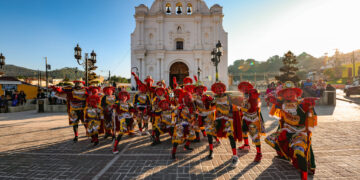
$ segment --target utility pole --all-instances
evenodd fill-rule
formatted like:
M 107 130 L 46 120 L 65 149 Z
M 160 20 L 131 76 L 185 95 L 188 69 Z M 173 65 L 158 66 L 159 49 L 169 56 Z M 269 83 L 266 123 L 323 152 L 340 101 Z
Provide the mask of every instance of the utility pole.
M 254 73 L 255 83 L 255 87 L 257 87 L 257 83 L 256 72 Z
M 109 77 L 108 80 L 110 84 L 111 77 L 111 73 L 109 69 Z
M 38 69 L 37 79 L 38 77 L 38 88 L 40 88 L 40 71 Z
M 356 72 L 355 65 L 355 53 L 353 50 L 352 64 L 353 62 L 353 72 L 352 70 L 353 74 L 353 78 L 355 78 L 355 70 Z
M 47 57 L 45 57 L 45 68 L 46 72 L 45 70 L 46 85 L 46 93 L 48 93 L 48 73 L 47 69 L 48 71 Z
M 88 53 L 85 53 L 85 82 L 87 88 L 88 86 Z
M 42 86 L 41 75 L 41 71 L 39 69 L 39 76 L 40 88 Z

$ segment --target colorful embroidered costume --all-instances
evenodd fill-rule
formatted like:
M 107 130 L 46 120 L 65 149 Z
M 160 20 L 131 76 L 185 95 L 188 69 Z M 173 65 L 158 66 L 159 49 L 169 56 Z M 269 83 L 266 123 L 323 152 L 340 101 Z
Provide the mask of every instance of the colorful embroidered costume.
M 116 154 L 118 153 L 117 146 L 121 139 L 124 134 L 132 134 L 134 131 L 134 127 L 135 123 L 134 122 L 133 115 L 134 109 L 131 103 L 127 102 L 130 98 L 130 94 L 126 91 L 124 90 L 118 93 L 119 101 L 116 105 L 116 118 L 115 127 L 117 133 L 118 131 L 118 135 L 115 141 L 113 149 L 113 153 Z
M 66 87 L 62 88 L 58 87 L 52 87 L 57 93 L 59 97 L 66 95 L 67 105 L 67 110 L 69 118 L 69 125 L 73 126 L 73 129 L 75 137 L 74 137 L 73 141 L 76 142 L 78 141 L 78 125 L 80 120 L 84 125 L 86 131 L 87 125 L 84 121 L 84 110 L 86 102 L 87 95 L 87 91 L 86 90 L 83 86 L 85 83 L 82 81 L 74 81 L 75 86 L 73 87 Z
M 204 137 L 207 137 L 207 133 L 213 136 L 215 136 L 215 131 L 213 123 L 214 123 L 210 117 L 212 116 L 213 118 L 215 111 L 212 107 L 213 103 L 212 105 L 214 98 L 209 95 L 203 94 L 207 91 L 207 87 L 203 85 L 202 81 L 198 81 L 196 76 L 195 75 L 196 85 L 194 89 L 195 94 L 194 95 L 194 102 L 196 107 L 197 113 L 197 125 L 202 132 Z M 197 141 L 201 140 L 200 139 L 198 135 L 197 137 Z
M 158 86 L 155 91 L 156 97 L 155 96 L 152 102 L 152 106 L 154 115 L 154 122 L 152 123 L 153 127 L 152 136 L 151 136 L 153 141 L 152 145 L 156 145 L 161 143 L 160 140 L 160 135 L 164 133 L 165 132 L 169 132 L 170 136 L 172 136 L 173 126 L 173 116 L 174 118 L 173 108 L 170 103 L 168 93 L 167 95 L 166 89 L 161 86 Z
M 256 145 L 257 153 L 254 161 L 257 162 L 261 161 L 262 156 L 261 149 L 261 144 L 260 137 L 265 134 L 264 122 L 261 114 L 259 94 L 257 90 L 253 88 L 251 84 L 247 82 L 242 82 L 238 85 L 238 89 L 244 96 L 242 106 L 240 107 L 241 113 L 241 119 L 242 137 L 244 140 L 244 145 L 238 148 L 244 150 L 250 150 L 248 139 L 248 135 L 249 133 L 253 143 Z
M 104 117 L 105 139 L 110 136 L 112 136 L 114 139 L 114 134 L 111 132 L 115 132 L 113 130 L 113 120 L 115 116 L 114 107 L 116 100 L 116 96 L 113 95 L 115 88 L 113 87 L 105 87 L 104 86 L 103 91 L 105 95 L 102 98 L 101 104 L 103 109 Z
M 135 94 L 133 101 L 134 108 L 136 109 L 136 117 L 139 129 L 141 134 L 143 133 L 143 126 L 145 129 L 145 134 L 149 134 L 148 129 L 148 125 L 151 114 L 151 99 L 149 95 L 147 85 L 146 85 L 140 81 L 138 77 L 133 73 L 132 73 L 135 78 L 136 81 L 138 86 L 139 92 Z
M 274 133 L 268 136 L 265 140 L 268 144 L 276 150 L 280 158 L 284 158 L 292 162 L 295 167 L 301 170 L 301 175 L 302 179 L 307 179 L 307 175 L 308 171 L 313 174 L 315 171 L 315 161 L 311 143 L 311 138 L 314 127 L 317 125 L 317 117 L 314 108 L 316 98 L 306 98 L 302 100 L 297 99 L 302 95 L 302 89 L 296 88 L 292 82 L 286 82 L 282 89 L 277 93 L 278 99 L 272 101 L 273 104 L 270 115 L 275 115 L 279 120 L 279 129 Z
M 98 145 L 99 142 L 98 135 L 103 133 L 103 118 L 104 120 L 103 110 L 101 106 L 101 97 L 98 93 L 100 88 L 92 86 L 87 90 L 91 91 L 92 96 L 91 94 L 86 100 L 86 106 L 84 110 L 85 120 L 85 121 L 88 125 L 87 131 L 89 136 L 92 138 L 91 142 L 94 143 L 94 146 Z
M 176 150 L 178 145 L 186 141 L 186 143 L 184 147 L 185 150 L 193 150 L 193 149 L 189 147 L 191 141 L 195 139 L 196 137 L 195 132 L 193 128 L 193 124 L 195 120 L 195 108 L 193 102 L 192 96 L 190 92 L 183 92 L 179 98 L 180 102 L 180 106 L 176 109 L 175 113 L 177 117 L 175 123 L 174 131 L 172 140 L 173 146 L 172 155 L 172 159 L 175 159 Z
M 215 114 L 212 118 L 214 121 L 215 136 L 219 137 L 220 138 L 229 138 L 229 139 L 233 154 L 232 161 L 232 166 L 236 166 L 238 163 L 238 159 L 236 149 L 236 143 L 234 138 L 233 123 L 233 106 L 230 102 L 229 96 L 225 93 L 226 89 L 226 85 L 221 82 L 215 82 L 211 87 L 212 92 L 215 94 L 214 99 Z M 213 148 L 212 141 L 212 133 L 208 133 L 208 137 L 210 149 L 210 153 L 208 157 L 210 159 L 212 159 Z

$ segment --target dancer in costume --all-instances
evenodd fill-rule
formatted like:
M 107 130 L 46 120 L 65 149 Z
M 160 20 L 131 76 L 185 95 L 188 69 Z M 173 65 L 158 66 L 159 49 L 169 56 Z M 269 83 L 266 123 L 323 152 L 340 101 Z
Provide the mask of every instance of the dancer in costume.
M 130 98 L 130 94 L 125 90 L 122 90 L 118 95 L 119 101 L 116 105 L 116 121 L 114 124 L 116 128 L 115 132 L 118 132 L 118 135 L 114 143 L 113 152 L 115 154 L 119 153 L 117 147 L 123 135 L 127 133 L 130 134 L 133 132 L 134 126 L 134 122 L 133 115 L 134 109 L 131 103 L 128 102 Z
M 213 138 L 210 138 L 214 135 L 220 138 L 229 138 L 229 139 L 233 154 L 232 161 L 232 166 L 234 167 L 238 164 L 238 160 L 236 148 L 236 142 L 234 138 L 233 123 L 233 106 L 230 102 L 230 100 L 229 96 L 225 93 L 226 89 L 226 85 L 221 82 L 215 82 L 211 87 L 212 92 L 215 94 L 214 99 L 214 105 L 216 109 L 215 114 L 216 115 L 212 117 L 214 121 L 214 123 L 213 130 L 209 131 L 208 136 L 210 151 L 208 158 L 211 159 L 213 158 L 213 147 L 212 142 Z
M 202 82 L 198 80 L 196 76 L 194 76 L 196 82 L 194 90 L 194 100 L 197 111 L 197 120 L 198 126 L 200 129 L 204 137 L 207 137 L 207 131 L 215 137 L 213 133 L 214 133 L 213 129 L 213 122 L 210 117 L 210 115 L 214 113 L 215 111 L 212 107 L 213 103 L 212 105 L 214 99 L 209 95 L 204 94 L 207 90 L 207 89 L 206 85 L 205 87 Z M 199 142 L 200 141 L 199 132 L 196 132 L 197 134 L 195 142 Z
M 87 126 L 87 125 L 84 121 L 84 110 L 86 102 L 87 92 L 85 88 L 84 87 L 85 82 L 78 80 L 72 82 L 75 84 L 74 87 L 63 87 L 65 88 L 57 87 L 52 87 L 52 89 L 56 91 L 58 97 L 62 98 L 66 98 L 67 102 L 67 111 L 69 118 L 69 125 L 73 126 L 74 137 L 73 141 L 76 142 L 78 141 L 78 129 L 79 121 L 81 121 L 84 125 L 86 132 Z
M 175 106 L 175 110 L 179 105 L 179 101 L 180 95 L 184 92 L 183 89 L 178 86 L 177 82 L 176 77 L 173 77 L 173 84 L 172 97 L 171 95 L 170 100 L 173 106 Z
M 193 84 L 193 80 L 189 77 L 185 77 L 183 81 L 183 88 L 185 92 L 190 92 L 194 98 L 195 96 L 196 98 L 196 92 L 194 90 L 196 86 Z M 199 125 L 200 125 L 199 121 L 199 117 L 198 119 L 196 115 L 195 121 L 193 127 L 195 131 L 196 137 L 196 139 L 192 142 L 200 142 L 200 134 L 201 130 Z M 197 78 L 195 75 L 194 78 L 197 82 Z M 194 111 L 197 112 L 197 110 Z M 206 135 L 203 136 L 206 137 Z M 196 109 L 196 106 L 195 107 Z
M 161 86 L 158 86 L 155 91 L 156 97 L 155 96 L 152 102 L 152 106 L 154 115 L 154 121 L 152 125 L 153 125 L 152 138 L 153 142 L 151 145 L 153 146 L 161 143 L 160 139 L 160 135 L 164 133 L 165 132 L 169 132 L 170 136 L 172 136 L 172 128 L 171 128 L 173 121 L 173 109 L 171 106 L 168 95 L 165 88 L 159 84 L 157 84 Z
M 102 99 L 101 103 L 103 110 L 104 116 L 104 120 L 105 134 L 104 139 L 105 139 L 110 136 L 112 136 L 112 138 L 116 138 L 114 137 L 113 124 L 113 119 L 115 115 L 114 108 L 114 106 L 116 102 L 116 96 L 113 95 L 115 88 L 113 87 L 104 87 L 103 90 L 104 94 L 105 94 Z
M 136 117 L 140 133 L 140 134 L 144 134 L 151 135 L 148 131 L 148 125 L 150 117 L 151 105 L 151 99 L 148 92 L 150 92 L 147 87 L 150 86 L 150 88 L 152 88 L 151 86 L 152 84 L 150 79 L 148 77 L 147 84 L 149 85 L 143 84 L 135 73 L 132 73 L 135 79 L 138 86 L 139 92 L 135 94 L 133 101 L 134 108 L 136 109 Z M 145 129 L 144 133 L 143 131 L 143 126 Z
M 193 128 L 193 124 L 195 120 L 195 109 L 191 93 L 189 92 L 183 92 L 180 96 L 179 100 L 179 104 L 180 104 L 176 110 L 176 116 L 177 116 L 172 140 L 173 146 L 171 159 L 176 159 L 176 154 L 177 146 L 182 143 L 186 142 L 185 147 L 184 145 L 184 150 L 194 150 L 189 146 L 191 141 L 193 141 L 196 137 L 195 132 Z
M 98 94 L 100 89 L 100 87 L 99 87 L 92 86 L 87 89 L 91 92 L 91 95 L 87 97 L 86 102 L 86 106 L 84 110 L 85 121 L 88 125 L 87 131 L 89 136 L 92 138 L 90 143 L 94 143 L 94 146 L 98 145 L 99 141 L 98 136 L 103 133 L 103 125 L 104 119 L 103 110 L 101 106 L 101 101 L 102 97 Z
M 311 143 L 311 138 L 314 127 L 317 125 L 317 116 L 314 107 L 316 98 L 306 98 L 299 100 L 303 91 L 295 87 L 294 83 L 289 81 L 284 84 L 282 89 L 277 93 L 278 99 L 272 98 L 271 102 L 274 103 L 269 114 L 279 118 L 279 127 L 276 132 L 268 136 L 265 140 L 269 145 L 275 149 L 279 157 L 291 161 L 294 166 L 301 171 L 301 179 L 307 179 L 308 173 L 315 174 L 315 161 Z
M 260 140 L 261 136 L 265 134 L 264 124 L 263 119 L 261 114 L 259 94 L 257 90 L 253 88 L 251 84 L 247 82 L 242 82 L 238 85 L 238 89 L 244 96 L 243 102 L 240 108 L 241 112 L 241 119 L 242 137 L 244 140 L 243 146 L 239 147 L 240 150 L 244 150 L 249 151 L 250 149 L 248 138 L 248 133 L 252 139 L 253 144 L 255 144 L 257 152 L 256 156 L 254 160 L 256 162 L 260 162 L 262 157 L 261 148 L 261 142 Z

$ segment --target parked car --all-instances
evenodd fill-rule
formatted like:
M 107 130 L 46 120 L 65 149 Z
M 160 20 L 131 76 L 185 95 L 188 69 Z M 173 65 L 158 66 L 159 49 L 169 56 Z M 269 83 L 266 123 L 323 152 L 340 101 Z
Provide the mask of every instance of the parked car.
M 360 87 L 359 80 L 357 80 L 352 83 L 354 84 L 348 85 L 345 86 L 344 92 L 348 98 L 349 97 L 352 95 L 360 95 Z

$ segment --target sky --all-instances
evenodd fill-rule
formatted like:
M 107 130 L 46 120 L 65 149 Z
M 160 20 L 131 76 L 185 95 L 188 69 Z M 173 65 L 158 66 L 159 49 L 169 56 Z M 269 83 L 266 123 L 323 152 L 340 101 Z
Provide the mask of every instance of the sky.
M 84 52 L 90 53 L 93 49 L 97 53 L 98 67 L 97 73 L 106 76 L 110 70 L 112 74 L 130 78 L 130 35 L 135 28 L 134 7 L 145 3 L 149 8 L 154 0 L 19 0 L 0 0 L 0 52 L 5 55 L 7 64 L 12 64 L 33 69 L 45 70 L 44 57 L 48 57 L 48 63 L 55 69 L 66 67 L 76 67 L 81 68 L 74 59 L 74 48 L 78 42 Z M 250 58 L 263 61 L 274 55 L 282 55 L 289 50 L 297 54 L 306 52 L 317 57 L 323 56 L 326 52 L 330 55 L 334 54 L 336 48 L 345 53 L 353 50 L 360 49 L 360 24 L 358 20 L 360 16 L 360 0 L 204 0 L 210 8 L 213 4 L 220 4 L 223 8 L 224 18 L 223 25 L 228 34 L 229 55 L 228 59 L 229 65 L 238 59 L 246 59 Z

